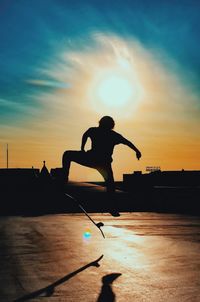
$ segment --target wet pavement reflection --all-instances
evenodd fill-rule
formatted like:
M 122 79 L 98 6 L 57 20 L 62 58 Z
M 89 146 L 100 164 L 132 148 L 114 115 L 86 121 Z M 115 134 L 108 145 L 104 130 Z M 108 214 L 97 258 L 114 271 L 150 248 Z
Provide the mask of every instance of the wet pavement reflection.
M 1 269 L 0 276 L 1 282 L 0 301 L 108 301 L 200 301 L 200 221 L 199 217 L 172 214 L 146 213 L 122 213 L 120 217 L 114 218 L 108 214 L 90 214 L 96 222 L 104 222 L 105 240 L 97 229 L 83 214 L 63 214 L 32 217 L 1 217 L 0 222 L 0 236 Z

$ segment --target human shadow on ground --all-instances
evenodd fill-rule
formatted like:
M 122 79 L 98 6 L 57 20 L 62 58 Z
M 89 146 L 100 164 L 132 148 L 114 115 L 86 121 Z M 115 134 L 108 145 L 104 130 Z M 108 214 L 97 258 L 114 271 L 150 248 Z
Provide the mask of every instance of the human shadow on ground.
M 39 296 L 44 297 L 48 297 L 52 296 L 56 287 L 72 278 L 73 277 L 84 270 L 92 266 L 97 267 L 101 266 L 100 265 L 99 262 L 103 257 L 103 255 L 102 254 L 99 258 L 94 261 L 91 262 L 75 271 L 59 279 L 53 283 L 47 286 L 28 294 L 24 295 L 24 296 L 13 301 L 14 302 L 21 302 L 36 298 L 37 297 Z
M 102 286 L 101 291 L 97 300 L 97 302 L 112 302 L 116 301 L 115 298 L 115 294 L 112 289 L 112 284 L 120 275 L 121 277 L 121 273 L 114 273 L 106 275 L 102 278 Z

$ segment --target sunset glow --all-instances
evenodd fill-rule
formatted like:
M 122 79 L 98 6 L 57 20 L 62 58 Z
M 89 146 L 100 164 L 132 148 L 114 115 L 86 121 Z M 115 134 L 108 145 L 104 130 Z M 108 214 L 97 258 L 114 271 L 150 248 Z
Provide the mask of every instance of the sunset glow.
M 133 151 L 122 145 L 117 146 L 114 153 L 113 169 L 116 181 L 122 179 L 123 173 L 131 173 L 135 170 L 145 171 L 146 166 L 160 166 L 162 170 L 200 169 L 199 159 L 200 149 L 200 94 L 197 86 L 198 76 L 195 62 L 188 63 L 200 53 L 193 48 L 193 43 L 186 42 L 188 35 L 184 26 L 180 26 L 186 21 L 180 19 L 180 25 L 176 17 L 177 27 L 170 22 L 170 35 L 162 23 L 163 19 L 156 5 L 149 15 L 153 17 L 157 10 L 158 16 L 147 21 L 146 16 L 137 23 L 136 15 L 143 16 L 143 8 L 139 6 L 132 8 L 133 4 L 123 6 L 125 16 L 130 16 L 121 19 L 121 10 L 116 6 L 116 12 L 108 8 L 106 15 L 89 0 L 88 11 L 76 8 L 69 19 L 68 6 L 57 4 L 51 12 L 54 18 L 48 19 L 48 9 L 32 5 L 32 10 L 25 4 L 25 21 L 21 15 L 21 3 L 9 5 L 2 20 L 9 29 L 8 36 L 13 39 L 4 42 L 2 34 L 2 43 L 5 47 L 0 50 L 2 61 L 2 70 L 0 80 L 0 119 L 1 167 L 5 167 L 6 160 L 6 144 L 9 143 L 10 167 L 41 167 L 44 159 L 48 168 L 60 167 L 62 155 L 65 150 L 79 150 L 83 133 L 90 127 L 97 126 L 100 118 L 104 115 L 111 115 L 115 121 L 115 130 L 133 142 L 142 152 L 142 159 L 138 162 Z M 84 180 L 103 179 L 96 171 L 73 164 L 69 179 Z M 170 38 L 172 33 L 175 41 L 181 37 L 179 52 L 174 51 Z M 17 25 L 22 34 L 16 38 L 14 29 Z M 15 14 L 20 22 L 11 27 Z M 96 29 L 92 29 L 93 20 L 97 20 Z M 197 19 L 191 14 L 191 25 Z M 12 50 L 19 55 L 13 58 Z M 13 44 L 6 49 L 7 43 Z M 158 25 L 155 20 L 161 20 Z M 176 31 L 178 27 L 182 34 Z M 186 58 L 190 53 L 192 58 Z M 180 10 L 173 6 L 173 10 Z M 80 26 L 76 24 L 80 19 Z M 164 35 L 165 41 L 161 40 Z
M 107 111 L 111 112 L 116 116 L 120 118 L 126 118 L 132 114 L 137 106 L 141 98 L 142 94 L 142 87 L 138 79 L 135 74 L 134 67 L 129 64 L 129 66 L 120 66 L 116 61 L 116 66 L 108 68 L 100 68 L 96 67 L 94 76 L 89 84 L 88 92 L 92 107 L 94 110 L 103 115 Z M 124 69 L 124 67 L 128 67 L 128 70 Z M 95 63 L 98 65 L 98 62 Z

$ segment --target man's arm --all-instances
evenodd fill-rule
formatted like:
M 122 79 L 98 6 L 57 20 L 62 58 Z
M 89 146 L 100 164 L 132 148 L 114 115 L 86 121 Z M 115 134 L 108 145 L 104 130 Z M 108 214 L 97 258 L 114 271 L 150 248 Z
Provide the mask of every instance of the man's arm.
M 84 150 L 85 146 L 85 145 L 89 136 L 89 129 L 83 134 L 82 138 L 81 147 L 81 151 L 86 151 Z
M 138 160 L 139 160 L 142 155 L 141 153 L 136 147 L 133 143 L 123 137 L 122 144 L 126 145 L 136 152 L 136 156 Z

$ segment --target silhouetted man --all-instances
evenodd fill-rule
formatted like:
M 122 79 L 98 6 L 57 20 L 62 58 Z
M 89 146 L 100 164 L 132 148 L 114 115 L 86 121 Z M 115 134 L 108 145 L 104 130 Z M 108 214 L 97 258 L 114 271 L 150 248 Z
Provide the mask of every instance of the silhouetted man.
M 139 160 L 141 156 L 141 152 L 128 140 L 118 133 L 112 130 L 115 125 L 113 118 L 109 116 L 105 116 L 100 119 L 98 127 L 91 127 L 82 135 L 81 151 L 64 151 L 62 162 L 63 166 L 63 171 L 65 180 L 68 181 L 70 165 L 72 161 L 88 167 L 94 168 L 100 172 L 104 179 L 106 184 L 107 192 L 110 194 L 114 193 L 115 189 L 112 167 L 111 164 L 113 160 L 112 155 L 115 145 L 122 144 L 126 145 L 135 151 L 137 159 Z M 87 151 L 84 150 L 88 138 L 92 139 L 91 140 L 91 150 Z

